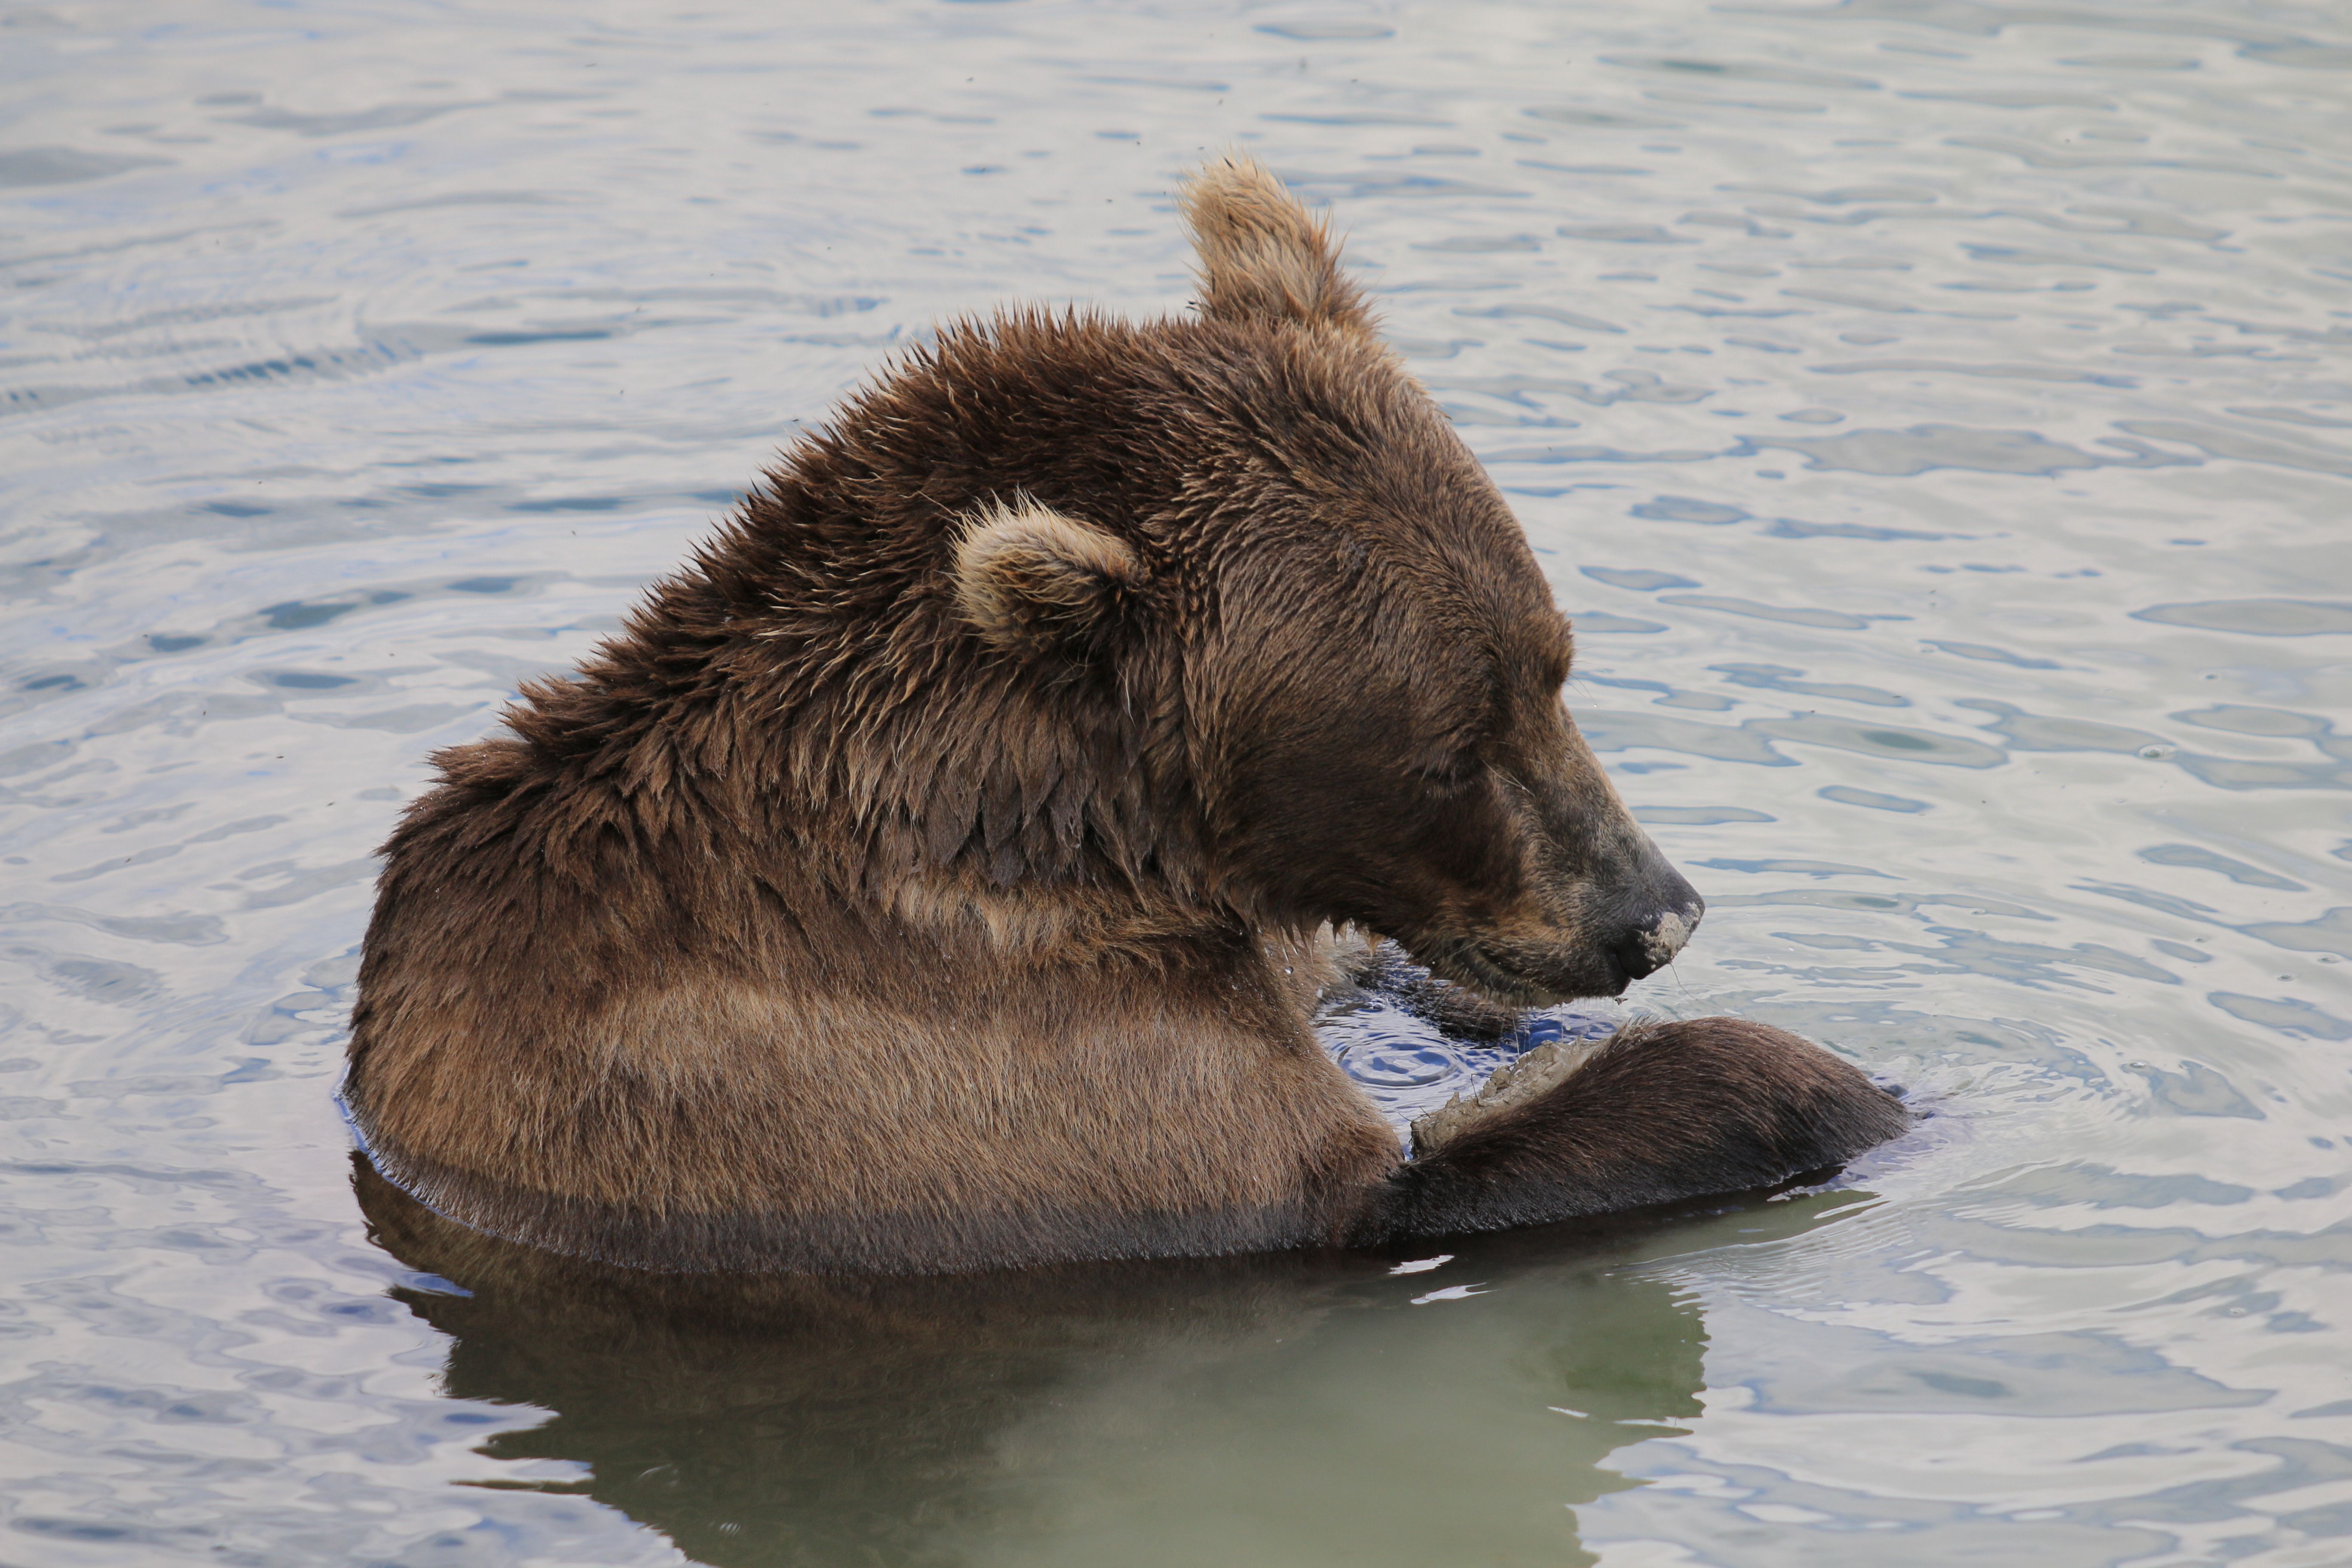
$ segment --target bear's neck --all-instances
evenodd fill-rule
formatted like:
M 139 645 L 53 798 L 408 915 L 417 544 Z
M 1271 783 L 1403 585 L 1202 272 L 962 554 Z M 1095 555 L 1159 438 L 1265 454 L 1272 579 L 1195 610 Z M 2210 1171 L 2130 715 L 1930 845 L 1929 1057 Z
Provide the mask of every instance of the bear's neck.
M 869 617 L 784 612 L 740 591 L 750 575 L 706 554 L 698 569 L 663 584 L 577 678 L 527 685 L 509 721 L 519 742 L 476 746 L 467 795 L 507 818 L 521 855 L 552 874 L 604 890 L 652 884 L 667 889 L 658 912 L 725 946 L 758 923 L 805 926 L 809 942 L 917 938 L 956 950 L 1038 957 L 1081 948 L 1146 947 L 1261 925 L 1209 875 L 1174 714 L 1139 693 L 1082 685 L 1042 688 L 947 624 L 942 596 L 913 580 Z

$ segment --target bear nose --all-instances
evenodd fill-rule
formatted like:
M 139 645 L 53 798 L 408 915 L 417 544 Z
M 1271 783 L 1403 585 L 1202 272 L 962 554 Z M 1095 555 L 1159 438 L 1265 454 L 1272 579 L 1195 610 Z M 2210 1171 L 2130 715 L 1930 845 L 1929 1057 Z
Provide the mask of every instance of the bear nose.
M 1685 944 L 1705 913 L 1704 900 L 1685 882 L 1679 890 L 1681 895 L 1655 911 L 1618 943 L 1612 955 L 1631 981 L 1642 979 L 1665 966 Z

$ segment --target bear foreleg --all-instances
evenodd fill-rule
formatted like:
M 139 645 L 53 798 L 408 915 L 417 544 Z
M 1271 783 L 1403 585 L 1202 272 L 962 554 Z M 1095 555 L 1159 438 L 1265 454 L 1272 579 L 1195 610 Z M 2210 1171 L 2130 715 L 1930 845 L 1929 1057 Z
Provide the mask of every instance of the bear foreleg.
M 1839 1058 L 1788 1032 L 1738 1018 L 1635 1024 L 1596 1044 L 1566 1040 L 1527 1055 L 1475 1097 L 1415 1122 L 1414 1155 L 1389 1178 L 1358 1222 L 1353 1240 L 1363 1245 L 1540 1224 L 1774 1186 L 1801 1174 L 1832 1168 L 1903 1132 L 1910 1118 L 1898 1100 Z

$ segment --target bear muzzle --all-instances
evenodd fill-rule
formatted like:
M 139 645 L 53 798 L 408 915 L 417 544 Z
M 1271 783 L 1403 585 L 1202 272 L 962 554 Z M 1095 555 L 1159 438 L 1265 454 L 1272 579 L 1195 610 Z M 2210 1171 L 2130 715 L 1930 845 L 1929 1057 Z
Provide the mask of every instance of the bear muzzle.
M 1705 901 L 1681 875 L 1656 857 L 1633 889 L 1621 889 L 1614 897 L 1570 900 L 1573 914 L 1486 930 L 1439 945 L 1441 952 L 1415 955 L 1437 972 L 1487 991 L 1499 1000 L 1538 1005 L 1580 997 L 1619 995 L 1632 984 L 1664 969 L 1685 946 L 1705 915 Z
M 1685 884 L 1685 900 L 1662 910 L 1621 940 L 1612 951 L 1612 959 L 1624 973 L 1628 983 L 1646 977 L 1666 965 L 1685 946 L 1705 913 L 1704 900 Z

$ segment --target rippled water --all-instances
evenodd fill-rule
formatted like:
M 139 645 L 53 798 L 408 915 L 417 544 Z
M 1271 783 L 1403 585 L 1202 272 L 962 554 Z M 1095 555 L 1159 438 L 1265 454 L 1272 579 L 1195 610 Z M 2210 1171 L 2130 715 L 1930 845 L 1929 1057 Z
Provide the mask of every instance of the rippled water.
M 2352 25 L 2340 7 L 2207 0 L 1692 4 L 701 5 L 59 4 L 0 11 L 0 1518 L 7 1563 L 1087 1563 L 2335 1564 L 2351 1556 L 2352 721 Z M 1937 1112 L 1832 1190 L 1660 1226 L 1491 1237 L 1432 1268 L 1291 1258 L 1103 1270 L 718 1310 L 566 1287 L 475 1293 L 369 1240 L 331 1097 L 377 844 L 436 747 L 479 735 L 520 678 L 574 660 L 801 425 L 937 318 L 1021 296 L 1180 309 L 1186 265 L 1165 193 L 1181 166 L 1239 142 L 1339 214 L 1394 337 L 1511 495 L 1580 631 L 1576 709 L 1641 816 L 1711 900 L 1696 944 L 1627 1005 L 1676 1015 L 1735 1009 L 1824 1038 Z M 1374 1011 L 1334 1021 L 1334 1045 L 1401 1110 L 1443 1095 L 1485 1058 Z

